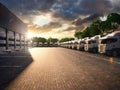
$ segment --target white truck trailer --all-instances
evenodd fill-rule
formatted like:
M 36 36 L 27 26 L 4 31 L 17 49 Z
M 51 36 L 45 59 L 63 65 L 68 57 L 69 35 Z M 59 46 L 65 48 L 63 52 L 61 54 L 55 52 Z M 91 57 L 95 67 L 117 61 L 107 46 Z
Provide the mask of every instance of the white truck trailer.
M 113 32 L 113 33 L 109 34 L 102 38 L 101 38 L 101 46 L 102 48 L 100 48 L 100 50 L 102 53 L 106 53 L 106 54 L 111 56 L 112 55 L 112 56 L 117 56 L 120 55 L 120 31 L 115 31 L 115 32 Z M 102 49 L 102 50 L 101 50 Z
M 91 37 L 88 41 L 88 51 L 90 52 L 97 53 L 99 50 L 100 39 L 100 35 L 95 35 L 97 36 Z

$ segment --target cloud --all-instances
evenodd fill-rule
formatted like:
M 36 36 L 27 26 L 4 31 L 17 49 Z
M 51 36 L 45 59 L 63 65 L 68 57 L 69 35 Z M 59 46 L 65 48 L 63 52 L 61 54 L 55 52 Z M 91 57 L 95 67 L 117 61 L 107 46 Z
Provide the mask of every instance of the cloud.
M 37 33 L 41 33 L 48 32 L 52 31 L 53 27 L 54 29 L 57 28 L 58 28 L 62 26 L 61 23 L 57 22 L 50 22 L 50 23 L 43 26 L 35 25 L 36 24 L 32 25 L 34 24 L 28 26 L 29 30 L 34 31 Z
M 50 28 L 57 28 L 62 27 L 62 24 L 58 22 L 50 22 L 50 23 L 43 26 L 43 27 Z
M 53 16 L 61 18 L 67 20 L 72 20 L 79 17 L 81 15 L 91 15 L 95 13 L 102 13 L 102 14 L 110 12 L 110 11 L 112 7 L 111 1 L 109 0 L 91 0 L 93 1 L 89 0 L 65 0 L 64 3 L 62 2 L 63 3 L 59 2 L 58 4 L 58 2 L 53 5 L 52 9 L 54 13 L 53 12 Z
M 69 27 L 62 29 L 64 28 L 61 28 L 55 31 L 58 33 L 66 32 L 77 31 L 82 31 L 85 27 L 85 25 L 77 26 L 72 25 L 68 26 Z
M 84 23 L 88 23 L 93 21 L 99 19 L 99 17 L 104 16 L 101 14 L 95 14 L 91 15 L 83 19 L 79 18 L 77 19 L 72 23 L 78 26 L 84 24 Z
M 33 15 L 39 14 L 43 14 L 43 12 L 46 13 L 52 13 L 54 18 L 55 17 L 60 18 L 66 20 L 74 20 L 74 19 L 79 17 L 81 15 L 90 15 L 94 13 L 102 13 L 109 12 L 110 9 L 111 11 L 112 5 L 110 0 L 91 0 L 93 1 L 89 0 L 16 0 L 18 1 L 14 0 L 6 1 L 7 0 L 2 0 L 2 3 L 6 5 L 8 7 L 15 13 L 25 15 L 35 14 Z
M 15 14 L 19 17 L 27 24 L 28 24 L 30 30 L 39 33 L 48 32 L 52 32 L 58 28 L 62 27 L 63 24 L 69 24 L 69 27 L 61 30 L 58 32 L 70 32 L 76 30 L 82 30 L 85 26 L 86 25 L 97 19 L 101 16 L 105 14 L 106 15 L 109 13 L 113 12 L 117 12 L 120 13 L 120 0 L 0 0 L 0 2 L 4 4 L 6 6 Z M 35 25 L 34 22 L 34 18 L 41 15 L 46 16 L 44 15 L 48 14 L 52 16 L 50 18 L 52 19 L 50 23 L 47 24 L 42 26 L 42 27 L 39 25 Z M 73 22 L 75 26 L 73 27 L 71 24 Z
M 120 5 L 120 0 L 111 0 L 113 7 L 113 11 L 111 12 L 120 12 L 120 7 L 119 3 Z
M 111 11 L 112 5 L 112 4 L 110 0 L 91 0 L 93 1 L 89 0 L 82 0 L 80 4 L 80 8 L 84 9 L 83 10 L 83 13 L 86 14 L 100 13 L 104 13 L 109 12 L 110 9 Z

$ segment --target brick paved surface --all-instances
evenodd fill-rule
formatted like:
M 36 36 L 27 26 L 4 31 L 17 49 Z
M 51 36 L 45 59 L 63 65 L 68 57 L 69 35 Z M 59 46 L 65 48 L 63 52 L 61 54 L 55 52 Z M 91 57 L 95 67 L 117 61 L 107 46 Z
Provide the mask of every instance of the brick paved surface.
M 12 51 L 11 53 L 7 52 L 0 52 L 0 90 L 2 90 L 13 80 L 28 66 L 32 61 L 31 55 L 30 55 L 28 51 L 19 51 L 15 52 L 17 51 Z
M 33 58 L 33 62 L 21 73 L 20 73 L 18 77 L 9 84 L 7 88 L 6 86 L 6 90 L 120 90 L 120 69 L 119 65 L 114 62 L 109 62 L 109 57 L 97 55 L 95 54 L 90 54 L 73 50 L 66 49 L 62 48 L 34 48 L 30 50 L 31 53 Z

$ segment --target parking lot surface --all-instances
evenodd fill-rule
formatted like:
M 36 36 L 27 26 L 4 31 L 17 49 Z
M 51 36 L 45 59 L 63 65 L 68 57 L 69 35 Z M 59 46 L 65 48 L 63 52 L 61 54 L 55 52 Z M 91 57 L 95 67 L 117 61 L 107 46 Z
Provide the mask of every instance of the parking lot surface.
M 115 58 L 106 56 L 105 55 L 93 54 L 85 52 L 82 52 L 74 50 L 62 48 L 57 47 L 57 48 L 52 47 L 54 48 L 33 48 L 29 49 L 30 53 L 26 51 L 27 52 L 21 52 L 10 54 L 5 55 L 1 55 L 0 60 L 0 62 L 4 62 L 6 67 L 5 67 L 1 65 L 0 68 L 0 74 L 3 70 L 4 73 L 2 77 L 6 74 L 8 77 L 14 75 L 15 72 L 16 76 L 16 77 L 8 82 L 6 86 L 4 86 L 4 89 L 9 90 L 120 90 L 120 67 L 119 58 Z M 1 86 L 5 84 L 7 82 L 3 82 Z M 3 61 L 7 60 L 6 61 L 6 62 Z M 14 63 L 9 63 L 12 62 Z

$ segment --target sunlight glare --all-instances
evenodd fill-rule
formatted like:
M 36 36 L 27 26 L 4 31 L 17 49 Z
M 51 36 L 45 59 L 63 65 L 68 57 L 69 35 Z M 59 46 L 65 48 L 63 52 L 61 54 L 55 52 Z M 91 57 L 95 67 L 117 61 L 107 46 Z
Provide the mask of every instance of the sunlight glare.
M 30 39 L 36 36 L 35 35 L 34 33 L 30 33 L 30 31 L 27 35 L 27 38 Z

